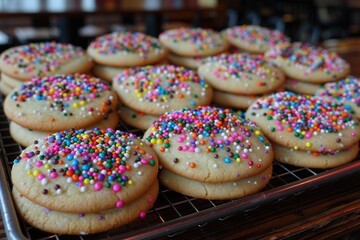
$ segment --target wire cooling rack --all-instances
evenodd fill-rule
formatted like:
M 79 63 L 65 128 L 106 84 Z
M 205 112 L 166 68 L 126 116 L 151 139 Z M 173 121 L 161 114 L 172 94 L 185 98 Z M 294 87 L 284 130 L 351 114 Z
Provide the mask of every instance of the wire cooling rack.
M 10 192 L 12 186 L 10 180 L 10 173 L 12 165 L 12 161 L 19 155 L 22 149 L 11 137 L 9 131 L 9 123 L 4 113 L 2 108 L 0 108 L 0 144 L 1 156 L 0 173 L 0 200 L 4 225 L 8 238 L 25 239 L 107 239 L 154 238 L 169 238 L 180 235 L 189 228 L 198 226 L 200 227 L 210 221 L 221 221 L 237 213 L 247 211 L 251 211 L 259 206 L 283 199 L 289 196 L 297 195 L 304 191 L 329 182 L 334 179 L 341 177 L 360 170 L 360 161 L 356 160 L 349 164 L 330 170 L 322 170 L 305 168 L 301 168 L 274 162 L 273 173 L 272 177 L 269 183 L 261 192 L 239 199 L 228 201 L 213 201 L 195 198 L 180 194 L 161 186 L 158 197 L 152 209 L 148 211 L 145 219 L 140 219 L 130 224 L 112 231 L 91 235 L 83 235 L 75 236 L 51 234 L 37 229 L 28 225 L 19 218 L 15 211 Z M 135 133 L 140 136 L 143 132 L 120 124 L 119 129 Z

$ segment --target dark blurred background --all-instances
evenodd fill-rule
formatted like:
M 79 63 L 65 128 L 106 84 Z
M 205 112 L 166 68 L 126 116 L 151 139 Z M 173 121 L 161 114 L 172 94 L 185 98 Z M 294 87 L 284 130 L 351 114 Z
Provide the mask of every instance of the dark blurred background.
M 356 37 L 360 36 L 360 0 L 237 0 L 135 0 L 0 0 L 0 51 L 10 46 L 32 42 L 48 40 L 54 40 L 71 43 L 85 47 L 96 36 L 114 31 L 142 31 L 154 36 L 167 29 L 181 26 L 206 27 L 221 30 L 227 27 L 243 24 L 255 24 L 279 30 L 285 33 L 294 41 L 304 41 L 316 44 L 331 39 L 340 39 Z

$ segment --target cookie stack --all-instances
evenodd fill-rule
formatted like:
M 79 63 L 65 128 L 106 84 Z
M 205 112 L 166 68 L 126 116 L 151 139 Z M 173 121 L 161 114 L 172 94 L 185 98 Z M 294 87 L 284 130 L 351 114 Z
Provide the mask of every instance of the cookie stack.
M 121 109 L 120 116 L 124 122 L 130 125 L 144 130 L 148 128 L 155 119 L 160 115 L 168 111 L 185 108 L 194 108 L 198 106 L 204 106 L 211 103 L 213 96 L 213 90 L 206 82 L 199 77 L 197 73 L 192 70 L 183 67 L 172 65 L 160 65 L 156 66 L 150 66 L 127 69 L 113 79 L 113 88 L 117 93 L 121 102 L 124 106 Z
M 354 112 L 356 117 L 360 120 L 360 79 L 352 76 L 348 76 L 348 77 L 339 81 L 324 84 L 324 86 L 315 93 L 315 96 L 322 97 L 320 98 L 325 98 L 331 101 L 336 101 L 342 103 Z
M 206 106 L 193 109 L 185 109 L 168 112 L 160 116 L 145 133 L 143 138 L 150 144 L 158 155 L 161 170 L 159 176 L 160 182 L 170 189 L 193 197 L 218 200 L 239 198 L 260 191 L 269 182 L 272 172 L 273 151 L 270 144 L 259 128 L 250 123 L 245 122 L 230 110 Z
M 40 43 L 34 43 L 10 48 L 0 54 L 0 69 L 1 73 L 0 92 L 6 95 L 26 81 L 35 76 L 49 76 L 55 74 L 62 74 L 85 73 L 89 72 L 93 65 L 93 63 L 91 59 L 82 48 L 68 44 L 52 42 L 42 42 Z
M 118 124 L 118 115 L 117 111 L 118 99 L 115 92 L 111 91 L 111 86 L 106 82 L 92 76 L 83 74 L 69 74 L 67 75 L 55 75 L 44 77 L 35 77 L 24 83 L 8 95 L 4 102 L 4 111 L 7 117 L 11 120 L 10 127 L 10 133 L 14 140 L 24 146 L 28 146 L 36 140 L 54 132 L 72 128 L 76 129 L 97 127 L 105 129 L 108 128 L 115 128 Z
M 262 55 L 254 55 L 247 53 L 241 53 L 237 54 L 224 54 L 217 56 L 208 58 L 207 61 L 198 68 L 198 73 L 215 89 L 213 102 L 221 106 L 245 109 L 261 95 L 268 94 L 282 89 L 285 81 L 285 77 L 281 70 L 273 64 L 266 62 Z
M 236 26 L 225 29 L 223 33 L 233 48 L 234 47 L 240 51 L 255 54 L 264 54 L 272 46 L 277 44 L 286 43 L 291 40 L 284 34 L 282 32 L 264 27 L 253 25 L 242 25 L 240 26 Z
M 279 66 L 287 76 L 288 80 L 285 86 L 287 90 L 302 94 L 309 94 L 313 95 L 324 83 L 337 81 L 346 77 L 350 71 L 350 65 L 336 53 L 327 50 L 321 47 L 314 46 L 306 43 L 296 42 L 293 43 L 279 44 L 270 48 L 265 54 L 265 58 L 269 61 Z
M 349 162 L 355 159 L 358 153 L 360 136 L 360 127 L 359 122 L 347 107 L 340 103 L 325 100 L 322 98 L 306 95 L 300 95 L 290 92 L 280 92 L 269 96 L 261 98 L 251 105 L 246 113 L 246 117 L 257 124 L 263 131 L 265 136 L 273 143 L 275 155 L 275 159 L 283 163 L 301 167 L 318 168 L 331 168 L 339 166 Z
M 58 234 L 90 234 L 114 229 L 127 224 L 139 218 L 144 218 L 148 209 L 154 204 L 158 193 L 158 161 L 154 151 L 134 135 L 129 133 L 109 129 L 105 130 L 93 129 L 91 130 L 68 130 L 55 133 L 29 146 L 15 159 L 11 174 L 14 202 L 21 217 L 31 225 L 41 230 Z
M 167 51 L 162 47 L 158 39 L 140 32 L 114 32 L 114 33 L 103 35 L 98 37 L 93 41 L 92 41 L 88 47 L 87 52 L 93 59 L 96 63 L 93 69 L 94 75 L 111 82 L 113 78 L 123 71 L 124 68 L 128 68 L 138 66 L 154 65 L 164 61 L 167 55 Z
M 228 49 L 229 45 L 224 37 L 219 33 L 211 29 L 197 28 L 189 28 L 183 27 L 168 30 L 163 32 L 159 35 L 159 40 L 169 51 L 168 59 L 170 63 L 189 68 L 196 69 L 202 62 L 205 57 L 212 56 L 225 52 Z

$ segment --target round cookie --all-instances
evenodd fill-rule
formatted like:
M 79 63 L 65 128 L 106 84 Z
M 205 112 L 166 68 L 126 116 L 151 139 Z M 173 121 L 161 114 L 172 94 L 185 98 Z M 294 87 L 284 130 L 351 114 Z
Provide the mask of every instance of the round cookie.
M 325 100 L 317 97 L 306 95 L 300 95 L 290 92 L 280 92 L 264 97 L 260 98 L 249 107 L 246 113 L 246 118 L 256 123 L 263 131 L 270 141 L 289 148 L 293 148 L 299 150 L 326 152 L 345 149 L 359 142 L 360 138 L 360 128 L 359 123 L 344 105 Z
M 354 110 L 356 117 L 360 119 L 360 79 L 352 76 L 348 76 L 348 77 L 339 81 L 330 83 L 326 83 L 322 89 L 320 89 L 316 92 L 316 96 L 321 97 L 329 98 L 330 100 L 334 100 L 342 103 L 349 106 Z
M 275 159 L 280 162 L 287 164 L 293 165 L 298 167 L 315 168 L 325 169 L 328 168 L 332 168 L 343 165 L 353 160 L 357 157 L 359 150 L 359 145 L 355 144 L 347 149 L 340 151 L 335 151 L 331 153 L 325 153 L 308 151 L 296 150 L 292 148 L 288 148 L 277 144 L 273 144 L 275 155 Z
M 183 28 L 178 28 L 167 30 L 163 32 L 159 35 L 159 39 L 161 43 L 173 53 L 180 56 L 193 57 L 198 56 L 202 56 L 202 57 L 214 55 L 226 51 L 229 45 L 224 37 L 219 33 L 211 29 L 199 28 L 191 28 L 181 27 Z
M 123 72 L 124 68 L 118 67 L 107 66 L 98 64 L 95 64 L 92 70 L 92 73 L 96 76 L 100 78 L 109 82 L 112 82 L 112 79 Z
M 105 82 L 89 75 L 81 74 L 75 74 L 73 75 L 56 75 L 45 77 L 35 77 L 26 82 L 7 96 L 4 102 L 4 111 L 7 117 L 11 120 L 26 128 L 42 131 L 48 131 L 53 132 L 65 129 L 74 128 L 79 129 L 96 123 L 113 111 L 116 111 L 118 99 L 115 92 L 112 91 L 110 86 Z
M 227 38 L 230 44 L 244 51 L 257 54 L 262 54 L 266 52 L 270 47 L 276 44 L 282 43 L 289 42 L 289 38 L 286 35 L 279 31 L 259 26 L 253 25 L 242 25 L 240 26 L 236 26 L 225 29 L 223 32 Z
M 125 203 L 131 202 L 143 195 L 153 184 L 157 180 L 158 162 L 156 155 L 152 149 L 133 134 L 111 129 L 104 130 L 98 129 L 85 130 L 68 130 L 55 133 L 29 146 L 15 159 L 11 174 L 11 179 L 14 186 L 20 193 L 30 200 L 42 206 L 56 211 L 78 213 L 95 213 L 101 211 L 120 207 Z
M 287 79 L 285 83 L 285 89 L 293 92 L 308 95 L 314 95 L 318 89 L 319 90 L 322 86 L 324 84 L 320 84 L 314 83 L 301 81 L 293 79 Z
M 18 80 L 5 74 L 1 73 L 1 79 L 6 85 L 11 87 L 11 89 L 14 89 L 21 86 L 24 82 L 25 81 L 19 80 Z
M 136 111 L 127 107 L 123 105 L 122 105 L 120 106 L 119 107 L 119 114 L 121 118 L 126 124 L 142 130 L 145 130 L 149 128 L 154 121 L 158 119 L 158 116 L 154 115 L 146 114 L 142 112 Z
M 92 68 L 93 64 L 91 59 L 82 48 L 74 46 L 70 44 L 51 42 L 43 42 L 39 43 L 32 43 L 25 45 L 18 46 L 10 48 L 1 53 L 0 58 L 0 70 L 2 73 L 19 80 L 25 81 L 34 76 L 47 76 L 57 74 L 87 73 Z
M 176 65 L 185 67 L 193 69 L 197 69 L 202 63 L 204 58 L 199 56 L 193 57 L 180 56 L 173 54 L 169 53 L 168 58 L 169 62 Z
M 94 213 L 69 213 L 61 212 L 44 207 L 41 206 L 31 201 L 17 191 L 16 188 L 13 188 L 13 197 L 18 211 L 24 220 L 31 225 L 44 231 L 59 234 L 74 234 L 78 235 L 91 234 L 108 231 L 125 225 L 137 219 L 144 218 L 146 215 L 146 211 L 150 209 L 154 204 L 158 194 L 158 181 L 156 180 L 143 196 L 141 196 L 133 201 L 126 204 L 120 208 L 116 208 L 108 210 L 101 211 Z
M 132 109 L 153 115 L 159 115 L 167 111 L 184 108 L 184 107 L 193 108 L 200 105 L 207 105 L 211 102 L 213 95 L 212 88 L 192 70 L 183 67 L 172 65 L 161 65 L 159 66 L 154 66 L 138 67 L 125 70 L 122 74 L 118 75 L 113 81 L 113 88 L 117 93 L 121 102 Z
M 205 80 L 211 84 L 214 89 L 229 93 L 250 95 L 251 94 L 262 94 L 272 92 L 282 87 L 286 79 L 280 69 L 273 65 L 268 63 L 264 60 L 262 55 L 251 55 L 247 53 L 241 53 L 239 54 L 223 54 L 219 56 L 209 57 L 206 62 L 206 63 L 199 66 L 198 71 L 199 75 L 205 78 Z
M 253 176 L 247 178 L 232 182 L 208 183 L 199 182 L 185 177 L 180 176 L 170 172 L 163 169 L 159 174 L 159 178 L 162 184 L 168 188 L 186 195 L 198 198 L 213 200 L 227 200 L 244 197 L 254 193 L 258 192 L 265 187 L 271 178 L 272 172 L 272 164 L 263 171 Z
M 290 44 L 279 44 L 270 48 L 265 54 L 265 58 L 279 66 L 288 77 L 299 80 L 318 84 L 328 82 L 335 81 L 343 78 L 349 74 L 350 70 L 350 65 L 336 53 L 327 50 L 321 47 L 314 46 L 307 43 L 297 42 Z
M 216 90 L 214 93 L 213 102 L 218 105 L 228 107 L 246 109 L 255 101 L 260 97 L 263 95 L 244 95 L 228 93 Z
M 124 67 L 143 66 L 159 62 L 166 57 L 167 52 L 161 45 L 158 39 L 140 32 L 116 32 L 100 36 L 90 43 L 87 52 L 94 60 L 98 64 L 117 67 Z
M 10 86 L 8 86 L 1 78 L 0 83 L 0 93 L 6 96 L 7 95 L 12 92 L 13 88 Z
M 229 182 L 237 181 L 257 174 L 263 171 L 271 165 L 273 160 L 273 154 L 271 146 L 267 139 L 263 136 L 261 130 L 249 122 L 245 122 L 229 109 L 224 109 L 206 106 L 193 109 L 185 109 L 176 111 L 168 112 L 160 116 L 145 133 L 143 139 L 150 143 L 157 154 L 162 168 L 175 174 L 184 177 L 197 181 L 210 183 Z
M 23 146 L 28 146 L 34 143 L 35 140 L 41 139 L 52 134 L 54 132 L 47 132 L 34 130 L 22 127 L 13 121 L 12 121 L 9 128 L 11 137 L 17 142 Z M 91 129 L 95 128 L 104 129 L 110 128 L 115 129 L 118 125 L 119 120 L 119 116 L 116 111 L 112 111 L 106 118 L 99 120 L 101 121 L 97 122 L 93 125 L 87 126 L 86 129 Z

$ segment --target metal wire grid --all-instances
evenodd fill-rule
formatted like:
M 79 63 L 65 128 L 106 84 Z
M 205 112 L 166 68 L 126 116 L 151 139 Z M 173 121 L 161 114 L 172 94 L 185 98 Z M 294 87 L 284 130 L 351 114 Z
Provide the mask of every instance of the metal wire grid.
M 59 235 L 47 233 L 34 228 L 19 220 L 23 231 L 22 234 L 29 239 L 112 239 L 127 234 L 145 229 L 151 229 L 165 223 L 170 223 L 174 221 L 180 222 L 180 226 L 182 219 L 187 222 L 189 216 L 194 216 L 194 214 L 201 214 L 206 216 L 207 213 L 223 205 L 236 204 L 243 199 L 228 201 L 213 201 L 189 197 L 170 190 L 160 185 L 160 191 L 156 202 L 152 209 L 148 211 L 145 219 L 136 221 L 130 224 L 115 230 L 99 234 L 79 236 L 73 236 Z M 325 170 L 316 170 L 305 168 L 300 168 L 282 164 L 274 161 L 273 174 L 269 183 L 262 192 L 270 193 L 278 188 L 300 181 L 323 172 Z M 9 131 L 9 123 L 1 107 L 0 112 L 0 140 L 3 162 L 7 175 L 7 180 L 11 188 L 10 173 L 13 159 L 20 154 L 22 147 L 17 144 L 11 137 Z M 136 129 L 132 129 L 120 123 L 119 129 L 134 133 L 140 136 L 142 132 Z M 233 213 L 229 211 L 225 214 L 217 219 L 222 220 L 230 217 Z M 166 235 L 169 237 L 181 233 L 184 229 L 180 228 L 179 232 L 171 233 L 174 235 Z M 251 211 L 253 208 L 245 208 L 244 211 Z M 201 224 L 193 224 L 201 227 Z

